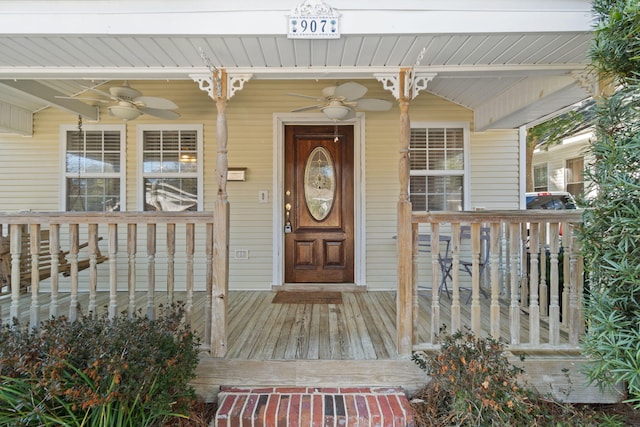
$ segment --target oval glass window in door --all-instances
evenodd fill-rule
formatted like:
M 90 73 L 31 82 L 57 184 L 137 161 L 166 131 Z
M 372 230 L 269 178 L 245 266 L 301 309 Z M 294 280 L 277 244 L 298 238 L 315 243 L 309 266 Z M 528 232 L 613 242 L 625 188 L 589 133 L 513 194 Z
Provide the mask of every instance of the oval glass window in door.
M 318 221 L 324 220 L 329 214 L 333 205 L 335 196 L 335 168 L 329 152 L 323 147 L 316 147 L 310 154 L 306 161 L 304 179 L 304 190 L 307 207 L 311 215 Z

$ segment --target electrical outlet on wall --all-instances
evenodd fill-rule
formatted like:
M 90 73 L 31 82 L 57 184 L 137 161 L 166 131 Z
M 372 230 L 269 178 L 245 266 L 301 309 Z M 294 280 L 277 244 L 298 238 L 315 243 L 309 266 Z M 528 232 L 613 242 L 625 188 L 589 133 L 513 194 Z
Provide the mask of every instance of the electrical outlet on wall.
M 268 190 L 260 190 L 258 195 L 259 203 L 268 203 L 269 201 L 269 194 Z
M 234 258 L 237 259 L 249 259 L 249 251 L 245 249 L 236 249 L 234 253 Z

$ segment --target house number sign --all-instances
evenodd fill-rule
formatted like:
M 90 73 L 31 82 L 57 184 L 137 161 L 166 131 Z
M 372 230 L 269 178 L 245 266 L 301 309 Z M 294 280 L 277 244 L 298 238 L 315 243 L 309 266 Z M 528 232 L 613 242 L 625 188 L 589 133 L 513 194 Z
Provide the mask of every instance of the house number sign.
M 307 0 L 294 8 L 288 17 L 288 38 L 313 39 L 319 39 L 340 38 L 339 23 L 339 14 L 330 6 L 320 0 Z
M 289 16 L 289 29 L 288 38 L 324 39 L 331 38 L 340 38 L 338 19 L 339 18 L 327 16 Z

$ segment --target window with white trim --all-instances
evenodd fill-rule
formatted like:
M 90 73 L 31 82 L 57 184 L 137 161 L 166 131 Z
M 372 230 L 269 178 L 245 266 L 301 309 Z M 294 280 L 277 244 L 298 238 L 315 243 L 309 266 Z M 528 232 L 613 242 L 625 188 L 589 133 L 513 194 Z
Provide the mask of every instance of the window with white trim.
M 584 194 L 584 157 L 578 157 L 574 158 L 568 159 L 565 162 L 565 175 L 566 191 L 570 192 L 574 196 L 578 197 Z
M 86 125 L 82 127 L 75 127 L 71 125 L 63 125 L 61 129 L 61 138 L 64 148 L 64 181 L 62 203 L 66 211 L 90 212 L 121 211 L 125 205 L 125 127 L 120 125 Z
M 445 126 L 412 124 L 410 139 L 410 185 L 409 192 L 413 211 L 460 211 L 465 209 L 467 181 L 466 165 L 468 161 L 468 144 L 469 136 L 468 125 L 459 125 L 453 124 Z
M 145 211 L 196 211 L 202 209 L 202 125 L 149 126 L 141 125 L 138 130 L 140 169 L 142 174 L 139 189 L 141 208 Z
M 534 165 L 533 174 L 534 172 L 534 191 L 548 191 L 548 167 L 547 163 L 540 164 Z

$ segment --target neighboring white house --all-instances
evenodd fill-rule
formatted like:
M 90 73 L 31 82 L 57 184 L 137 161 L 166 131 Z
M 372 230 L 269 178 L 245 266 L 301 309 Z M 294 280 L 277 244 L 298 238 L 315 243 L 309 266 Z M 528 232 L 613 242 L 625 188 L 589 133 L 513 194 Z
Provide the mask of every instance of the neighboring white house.
M 589 129 L 565 139 L 559 144 L 552 146 L 547 149 L 537 149 L 534 153 L 533 159 L 534 191 L 566 191 L 579 198 L 587 195 L 588 186 L 585 182 L 585 169 L 590 163 L 589 143 L 594 137 L 593 131 Z

